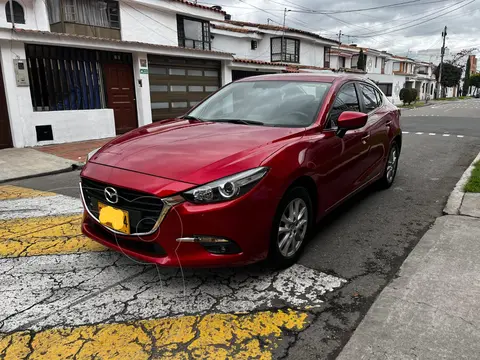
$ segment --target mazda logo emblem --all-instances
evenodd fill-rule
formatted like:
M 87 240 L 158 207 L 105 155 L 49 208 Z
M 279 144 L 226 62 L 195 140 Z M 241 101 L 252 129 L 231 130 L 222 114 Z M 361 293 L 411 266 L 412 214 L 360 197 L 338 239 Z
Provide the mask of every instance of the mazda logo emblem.
M 114 204 L 118 203 L 119 198 L 117 190 L 111 187 L 106 187 L 104 190 L 104 194 L 105 198 L 109 203 Z

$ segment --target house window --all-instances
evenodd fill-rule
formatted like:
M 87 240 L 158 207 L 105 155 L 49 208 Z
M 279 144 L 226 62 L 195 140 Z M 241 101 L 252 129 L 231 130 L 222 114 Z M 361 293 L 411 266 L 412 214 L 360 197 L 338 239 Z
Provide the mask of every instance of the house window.
M 206 50 L 211 50 L 210 25 L 208 21 L 204 21 L 192 18 L 177 15 L 177 22 L 178 36 L 179 46 L 189 48 L 199 49 Z
M 351 64 L 351 68 L 353 69 L 357 69 L 358 62 L 359 58 L 359 55 L 353 55 L 352 57 Z
M 378 57 L 375 57 L 375 68 L 379 67 L 378 66 Z
M 71 23 L 76 23 L 85 25 L 119 29 L 120 25 L 119 8 L 118 1 L 110 0 L 104 0 L 100 1 L 96 0 L 46 0 L 50 24 L 58 23 L 62 21 L 62 14 L 63 16 L 63 21 Z M 62 3 L 63 5 L 63 15 L 62 12 Z
M 324 66 L 325 68 L 329 68 L 330 67 L 331 49 L 330 47 L 324 47 Z
M 32 103 L 34 111 L 84 110 L 89 109 L 100 109 L 105 107 L 105 101 L 102 71 L 99 59 L 101 54 L 95 51 L 82 49 L 26 44 L 26 53 Z
M 399 62 L 395 62 L 394 64 L 393 62 L 393 71 L 400 71 L 400 64 Z
M 25 19 L 23 7 L 16 1 L 12 1 L 13 13 L 13 17 L 14 23 L 19 24 L 25 24 Z M 7 22 L 12 23 L 11 10 L 9 1 L 7 1 L 5 5 L 5 9 Z
M 286 62 L 299 63 L 299 54 L 300 42 L 299 40 L 285 37 L 279 37 L 275 38 L 271 38 L 271 62 Z
M 382 90 L 382 92 L 387 96 L 392 96 L 393 83 L 380 83 L 376 85 Z
M 339 57 L 339 67 L 341 68 L 345 68 L 345 61 L 346 61 L 345 57 Z

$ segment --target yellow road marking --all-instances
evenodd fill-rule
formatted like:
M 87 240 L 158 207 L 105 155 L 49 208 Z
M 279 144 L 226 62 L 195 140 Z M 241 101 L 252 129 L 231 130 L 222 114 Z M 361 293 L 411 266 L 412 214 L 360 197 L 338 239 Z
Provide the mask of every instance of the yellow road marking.
M 269 311 L 247 315 L 217 314 L 137 321 L 129 323 L 90 325 L 71 328 L 43 330 L 37 333 L 26 331 L 0 336 L 0 358 L 7 360 L 36 359 L 103 359 L 130 359 L 134 360 L 151 359 L 212 359 L 216 360 L 229 359 L 272 359 L 272 352 L 286 331 L 300 331 L 307 325 L 308 317 L 306 313 L 290 310 L 284 311 Z
M 102 251 L 107 249 L 103 246 L 87 238 L 81 234 L 81 215 L 73 215 L 69 216 L 43 217 L 35 218 L 17 219 L 0 221 L 0 257 L 13 257 L 43 255 L 77 253 L 91 251 Z
M 51 196 L 55 196 L 55 193 L 42 191 L 10 185 L 0 185 L 0 200 L 6 200 L 26 198 L 40 197 Z

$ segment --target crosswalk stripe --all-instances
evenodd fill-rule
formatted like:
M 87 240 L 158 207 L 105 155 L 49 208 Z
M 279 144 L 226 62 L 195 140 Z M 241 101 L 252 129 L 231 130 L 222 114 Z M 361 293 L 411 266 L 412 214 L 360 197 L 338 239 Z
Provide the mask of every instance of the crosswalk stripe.
M 81 219 L 81 215 L 72 215 L 70 216 L 62 216 L 4 220 L 0 220 L 0 257 L 7 257 L 30 256 L 66 253 L 72 253 L 90 251 L 104 251 L 106 248 L 82 235 L 80 229 Z
M 83 210 L 82 205 L 79 199 L 74 198 L 62 195 L 55 195 L 53 196 L 49 196 L 29 198 L 15 199 L 0 201 L 0 220 L 20 218 L 51 216 L 81 213 Z
M 277 311 L 266 311 L 248 315 L 228 314 L 209 314 L 201 316 L 193 316 L 139 321 L 123 324 L 103 324 L 69 328 L 49 329 L 34 333 L 26 331 L 10 334 L 0 339 L 0 354 L 4 354 L 4 360 L 16 360 L 28 357 L 32 359 L 94 359 L 112 360 L 117 359 L 130 359 L 134 360 L 153 359 L 188 359 L 192 358 L 205 359 L 271 359 L 276 344 L 274 340 L 286 335 L 291 331 L 301 331 L 308 323 L 308 313 L 291 310 L 281 310 Z
M 29 198 L 37 197 L 52 196 L 56 195 L 55 193 L 36 190 L 10 185 L 0 185 L 0 201 L 3 200 Z

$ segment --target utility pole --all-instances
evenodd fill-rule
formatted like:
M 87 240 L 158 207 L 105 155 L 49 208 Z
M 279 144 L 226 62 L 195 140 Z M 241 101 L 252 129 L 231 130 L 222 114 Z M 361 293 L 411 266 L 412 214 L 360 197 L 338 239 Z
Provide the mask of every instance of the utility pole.
M 9 0 L 10 11 L 11 15 L 12 29 L 15 29 L 14 12 L 13 11 L 13 1 L 11 0 Z
M 447 26 L 445 26 L 443 33 L 442 31 L 443 44 L 441 50 L 441 59 L 439 69 L 439 75 L 437 83 L 437 89 L 436 94 L 437 92 L 437 98 L 439 97 L 440 93 L 440 89 L 441 89 L 443 93 L 443 88 L 441 88 L 441 84 L 443 68 L 443 64 L 445 51 L 445 42 L 447 34 Z
M 338 40 L 341 44 L 341 39 L 343 35 L 341 30 L 340 29 L 338 35 L 337 33 L 338 37 Z

